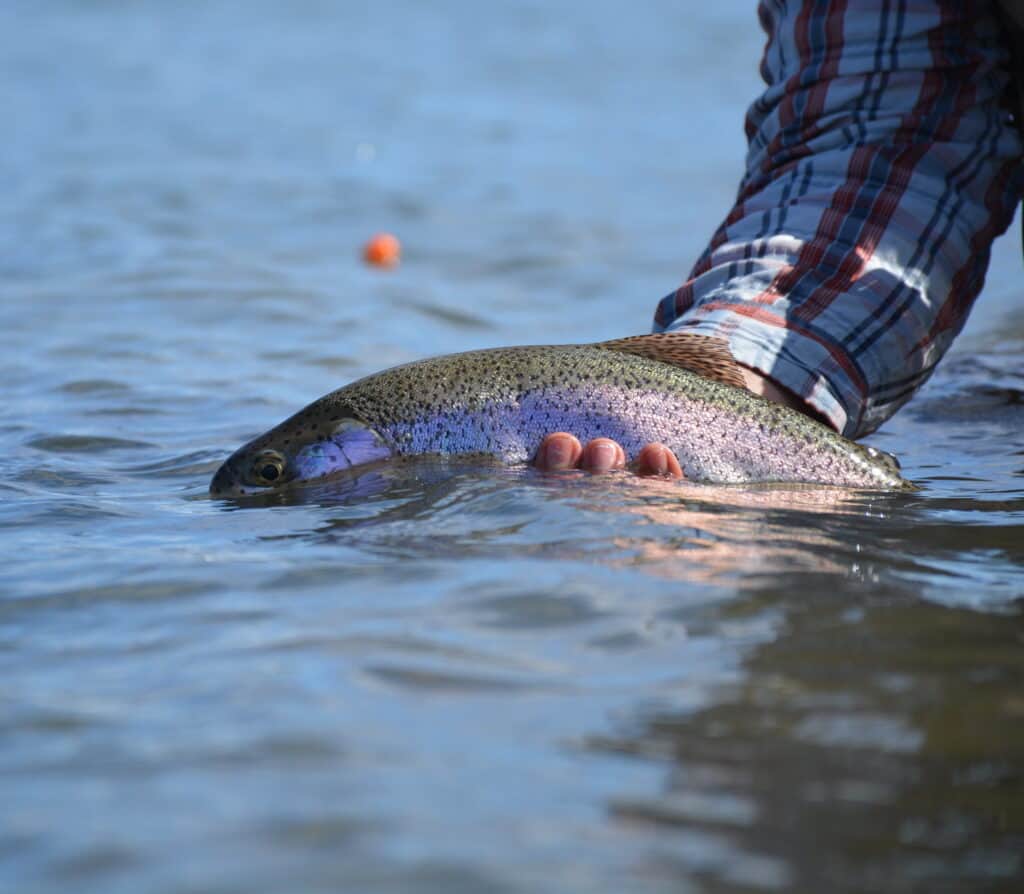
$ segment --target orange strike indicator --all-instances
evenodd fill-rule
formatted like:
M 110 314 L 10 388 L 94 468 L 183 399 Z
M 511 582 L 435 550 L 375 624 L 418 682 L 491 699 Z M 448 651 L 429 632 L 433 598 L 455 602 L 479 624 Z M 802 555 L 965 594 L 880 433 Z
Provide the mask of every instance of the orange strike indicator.
M 368 265 L 383 268 L 395 267 L 399 263 L 401 251 L 400 241 L 394 235 L 387 233 L 380 233 L 373 236 L 365 245 L 363 251 L 364 260 Z

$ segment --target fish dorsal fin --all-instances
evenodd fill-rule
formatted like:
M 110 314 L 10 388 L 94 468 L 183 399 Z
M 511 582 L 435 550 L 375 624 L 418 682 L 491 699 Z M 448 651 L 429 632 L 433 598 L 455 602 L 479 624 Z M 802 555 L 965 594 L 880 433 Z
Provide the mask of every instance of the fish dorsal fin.
M 725 341 L 714 337 L 685 333 L 671 332 L 635 336 L 597 343 L 595 347 L 636 355 L 683 368 L 706 378 L 736 387 L 745 388 L 745 383 L 739 366 L 731 354 Z

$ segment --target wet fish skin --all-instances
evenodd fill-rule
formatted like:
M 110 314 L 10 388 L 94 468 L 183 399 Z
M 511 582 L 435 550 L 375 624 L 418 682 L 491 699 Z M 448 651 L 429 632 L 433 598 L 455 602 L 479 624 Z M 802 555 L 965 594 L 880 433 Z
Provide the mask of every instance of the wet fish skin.
M 583 440 L 601 436 L 619 441 L 628 455 L 634 455 L 645 445 L 659 440 L 675 453 L 688 480 L 719 483 L 798 482 L 881 489 L 911 489 L 890 457 L 848 440 L 797 411 L 673 365 L 600 345 L 561 345 L 489 349 L 426 359 L 374 374 L 328 394 L 236 451 L 214 476 L 210 489 L 215 496 L 237 496 L 322 478 L 347 469 L 390 458 L 431 454 L 488 454 L 512 463 L 530 460 L 545 435 L 567 430 Z

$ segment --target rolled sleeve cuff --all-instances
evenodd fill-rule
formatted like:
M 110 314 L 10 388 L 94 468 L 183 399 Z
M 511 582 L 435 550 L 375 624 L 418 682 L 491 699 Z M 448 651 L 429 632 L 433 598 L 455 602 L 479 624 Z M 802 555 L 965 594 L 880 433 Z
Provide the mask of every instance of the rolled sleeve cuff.
M 835 352 L 817 333 L 789 328 L 784 319 L 768 307 L 748 302 L 711 297 L 707 302 L 691 309 L 685 317 L 674 320 L 664 331 L 681 331 L 715 337 L 727 342 L 730 352 L 737 362 L 760 373 L 799 397 L 820 414 L 838 431 L 848 436 L 857 435 L 858 409 L 863 403 L 862 391 L 858 388 L 856 371 L 844 368 L 850 365 L 849 358 L 835 357 Z

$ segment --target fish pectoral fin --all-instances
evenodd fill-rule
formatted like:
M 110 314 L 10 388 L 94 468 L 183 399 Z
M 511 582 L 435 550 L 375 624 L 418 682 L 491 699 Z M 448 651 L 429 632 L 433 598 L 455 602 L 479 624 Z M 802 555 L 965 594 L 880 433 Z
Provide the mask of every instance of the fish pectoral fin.
M 597 343 L 595 347 L 636 355 L 680 367 L 708 379 L 743 389 L 745 385 L 740 366 L 731 354 L 725 341 L 714 337 L 686 333 L 670 332 L 634 336 Z

